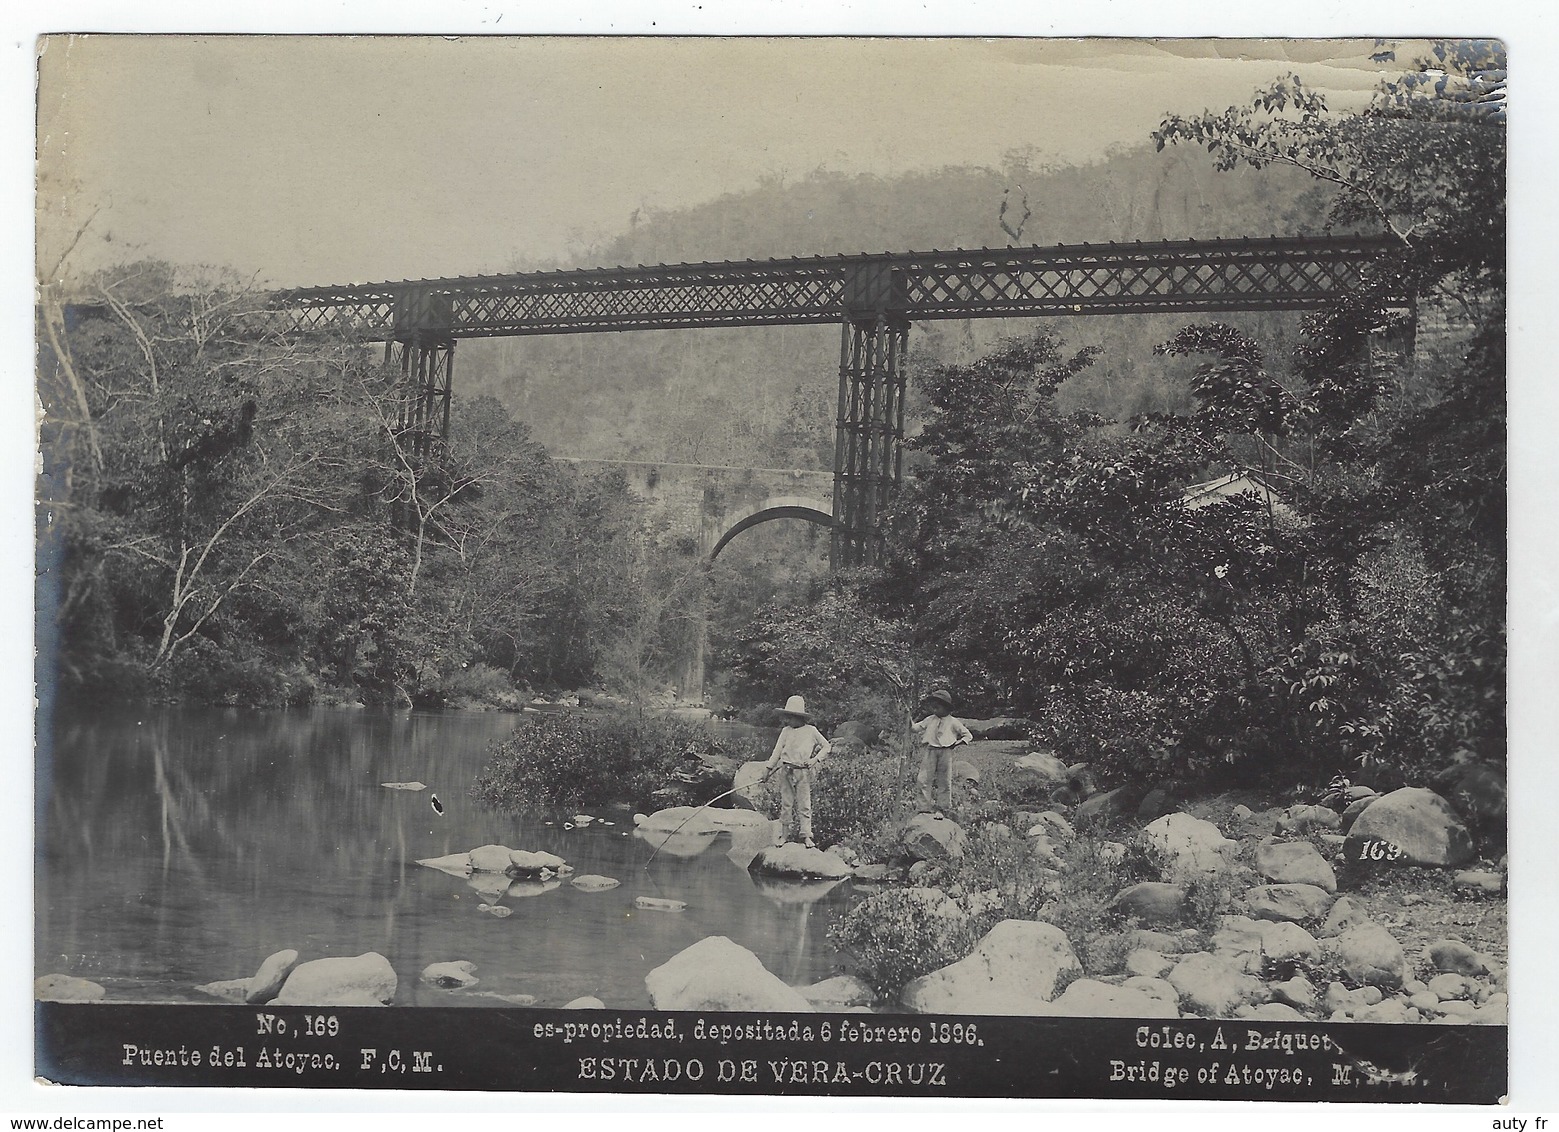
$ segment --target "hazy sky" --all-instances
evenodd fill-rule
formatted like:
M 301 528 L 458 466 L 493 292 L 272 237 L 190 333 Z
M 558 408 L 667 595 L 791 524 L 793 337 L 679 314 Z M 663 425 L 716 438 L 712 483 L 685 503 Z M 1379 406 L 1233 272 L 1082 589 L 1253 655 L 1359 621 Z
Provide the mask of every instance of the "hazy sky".
M 763 174 L 797 178 L 817 169 L 885 174 L 964 163 L 997 165 L 1006 151 L 1031 146 L 1045 159 L 1086 162 L 1113 145 L 1143 142 L 1164 112 L 1228 106 L 1290 68 L 1343 105 L 1358 105 L 1379 78 L 1368 58 L 1372 41 L 776 40 L 92 36 L 49 40 L 40 64 L 40 262 L 45 269 L 96 210 L 66 269 L 78 271 L 137 256 L 232 266 L 278 285 L 466 274 L 572 257 L 623 229 L 635 208 L 676 208 L 752 187 Z

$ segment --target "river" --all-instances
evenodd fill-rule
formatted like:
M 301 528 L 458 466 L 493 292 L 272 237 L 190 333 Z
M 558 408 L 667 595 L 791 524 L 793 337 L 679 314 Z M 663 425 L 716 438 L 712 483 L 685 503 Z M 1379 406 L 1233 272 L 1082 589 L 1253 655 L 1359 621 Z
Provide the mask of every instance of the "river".
M 388 957 L 400 979 L 395 1005 L 510 1006 L 503 996 L 530 995 L 543 1007 L 592 994 L 614 1008 L 648 1007 L 645 973 L 702 937 L 723 934 L 755 952 L 769 970 L 795 986 L 825 978 L 843 969 L 825 931 L 844 906 L 848 883 L 812 902 L 796 902 L 785 889 L 762 889 L 741 865 L 744 849 L 724 833 L 692 857 L 663 851 L 645 868 L 654 847 L 635 835 L 631 811 L 594 807 L 595 823 L 567 829 L 565 813 L 495 813 L 467 795 L 490 743 L 509 734 L 517 718 L 507 714 L 324 709 L 272 711 L 174 706 L 62 712 L 38 757 L 38 830 L 35 973 L 66 973 L 101 983 L 110 1002 L 218 1002 L 195 989 L 199 984 L 248 976 L 274 951 L 294 947 L 304 960 L 377 951 Z M 466 880 L 414 863 L 490 843 L 559 854 L 577 870 L 619 878 L 621 887 L 591 894 L 566 883 L 531 896 L 520 885 L 499 899 Z M 475 962 L 479 984 L 457 992 L 422 984 L 417 976 L 427 964 L 455 960 Z M 640 911 L 633 900 L 642 895 L 685 901 L 685 912 Z M 379 783 L 414 780 L 428 784 L 420 793 L 383 788 Z M 483 903 L 513 909 L 506 919 L 481 910 Z

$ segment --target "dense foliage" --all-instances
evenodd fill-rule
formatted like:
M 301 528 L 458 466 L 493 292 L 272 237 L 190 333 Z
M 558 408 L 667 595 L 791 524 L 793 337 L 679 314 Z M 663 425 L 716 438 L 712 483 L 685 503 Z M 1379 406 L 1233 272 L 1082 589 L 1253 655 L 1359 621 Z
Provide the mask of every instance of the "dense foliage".
M 642 533 L 640 511 L 617 478 L 586 479 L 559 465 L 490 397 L 461 401 L 447 441 L 421 453 L 402 423 L 406 389 L 397 367 L 379 365 L 374 347 L 296 341 L 265 316 L 257 296 L 235 282 L 141 263 L 44 297 L 44 467 L 40 493 L 40 609 L 46 641 L 58 630 L 54 667 L 62 690 L 107 695 L 173 694 L 230 703 L 271 704 L 336 699 L 407 703 L 512 702 L 515 686 L 584 686 L 609 668 L 630 668 L 646 683 L 657 656 L 647 638 L 671 619 L 662 609 L 644 632 L 645 575 L 677 569 L 678 550 Z
M 1258 93 L 1250 106 L 1163 122 L 1159 145 L 1201 144 L 1225 168 L 1282 165 L 1305 172 L 1330 190 L 1328 224 L 1387 234 L 1391 241 L 1355 291 L 1306 319 L 1297 347 L 1219 322 L 1184 326 L 1160 343 L 1160 357 L 1190 359 L 1183 407 L 1113 416 L 1083 408 L 1063 391 L 1113 361 L 1091 348 L 1069 351 L 1052 331 L 1009 340 L 978 359 L 921 365 L 915 379 L 922 409 L 915 470 L 891 515 L 882 570 L 819 602 L 763 613 L 734 651 L 748 687 L 808 689 L 829 702 L 848 702 L 850 674 L 880 664 L 893 640 L 898 671 L 950 676 L 965 712 L 1023 713 L 1069 758 L 1091 760 L 1106 778 L 1243 772 L 1292 781 L 1359 769 L 1379 785 L 1421 780 L 1436 767 L 1465 756 L 1504 757 L 1504 204 L 1503 55 L 1494 43 L 1450 44 L 1381 90 L 1366 112 L 1339 115 L 1292 77 Z M 1404 340 L 1404 306 L 1418 308 L 1420 341 Z
M 617 802 L 646 804 L 679 773 L 699 767 L 703 758 L 745 761 L 760 755 L 749 740 L 722 741 L 700 723 L 639 712 L 616 712 L 605 714 L 555 714 L 527 717 L 508 739 L 494 747 L 473 788 L 472 794 L 493 807 L 510 810 L 527 806 L 579 807 Z

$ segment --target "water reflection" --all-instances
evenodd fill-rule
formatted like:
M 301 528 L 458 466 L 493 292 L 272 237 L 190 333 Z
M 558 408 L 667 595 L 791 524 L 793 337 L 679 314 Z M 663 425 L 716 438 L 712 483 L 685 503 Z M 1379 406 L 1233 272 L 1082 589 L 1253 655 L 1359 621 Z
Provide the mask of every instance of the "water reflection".
M 487 811 L 466 794 L 490 742 L 509 733 L 514 717 L 476 713 L 435 714 L 336 710 L 278 712 L 176 708 L 62 714 L 52 730 L 52 756 L 40 760 L 36 962 L 39 974 L 57 971 L 98 980 L 119 1001 L 209 1001 L 192 990 L 199 984 L 251 974 L 269 953 L 292 946 L 309 958 L 380 951 L 402 976 L 397 1005 L 505 1003 L 419 984 L 417 973 L 429 963 L 465 959 L 475 963 L 484 988 L 501 995 L 532 994 L 542 1006 L 594 994 L 611 1006 L 647 1006 L 643 974 L 701 937 L 720 933 L 753 950 L 774 973 L 795 984 L 836 974 L 839 960 L 826 941 L 826 925 L 843 905 L 837 890 L 812 903 L 781 902 L 754 885 L 744 866 L 772 833 L 754 822 L 673 837 L 644 868 L 661 837 L 634 836 L 628 810 L 596 810 L 598 820 L 571 829 L 573 814 L 502 815 Z M 415 864 L 487 844 L 557 853 L 577 869 L 622 880 L 619 888 L 592 894 L 555 881 L 511 882 L 504 876 L 454 876 Z M 634 910 L 639 894 L 687 902 L 686 911 L 670 914 Z M 435 813 L 427 793 L 385 789 L 380 782 L 425 782 L 445 808 Z M 506 918 L 483 912 L 482 906 L 511 910 Z

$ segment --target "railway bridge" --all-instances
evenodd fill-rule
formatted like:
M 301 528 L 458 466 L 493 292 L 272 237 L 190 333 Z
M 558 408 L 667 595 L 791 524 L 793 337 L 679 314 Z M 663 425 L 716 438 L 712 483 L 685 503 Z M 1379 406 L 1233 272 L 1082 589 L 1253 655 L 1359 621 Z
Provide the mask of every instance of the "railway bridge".
M 568 270 L 319 287 L 275 292 L 268 302 L 298 329 L 340 332 L 385 343 L 386 359 L 397 362 L 413 391 L 401 426 L 423 452 L 448 432 L 454 383 L 455 344 L 460 338 L 829 323 L 840 325 L 835 455 L 825 510 L 816 494 L 773 495 L 772 503 L 737 518 L 708 544 L 715 554 L 740 524 L 789 515 L 830 523 L 832 566 L 871 564 L 881 550 L 880 518 L 903 476 L 906 335 L 915 320 L 1171 312 L 1291 311 L 1320 309 L 1367 280 L 1374 262 L 1395 245 L 1388 237 L 1272 237 L 868 254 Z

